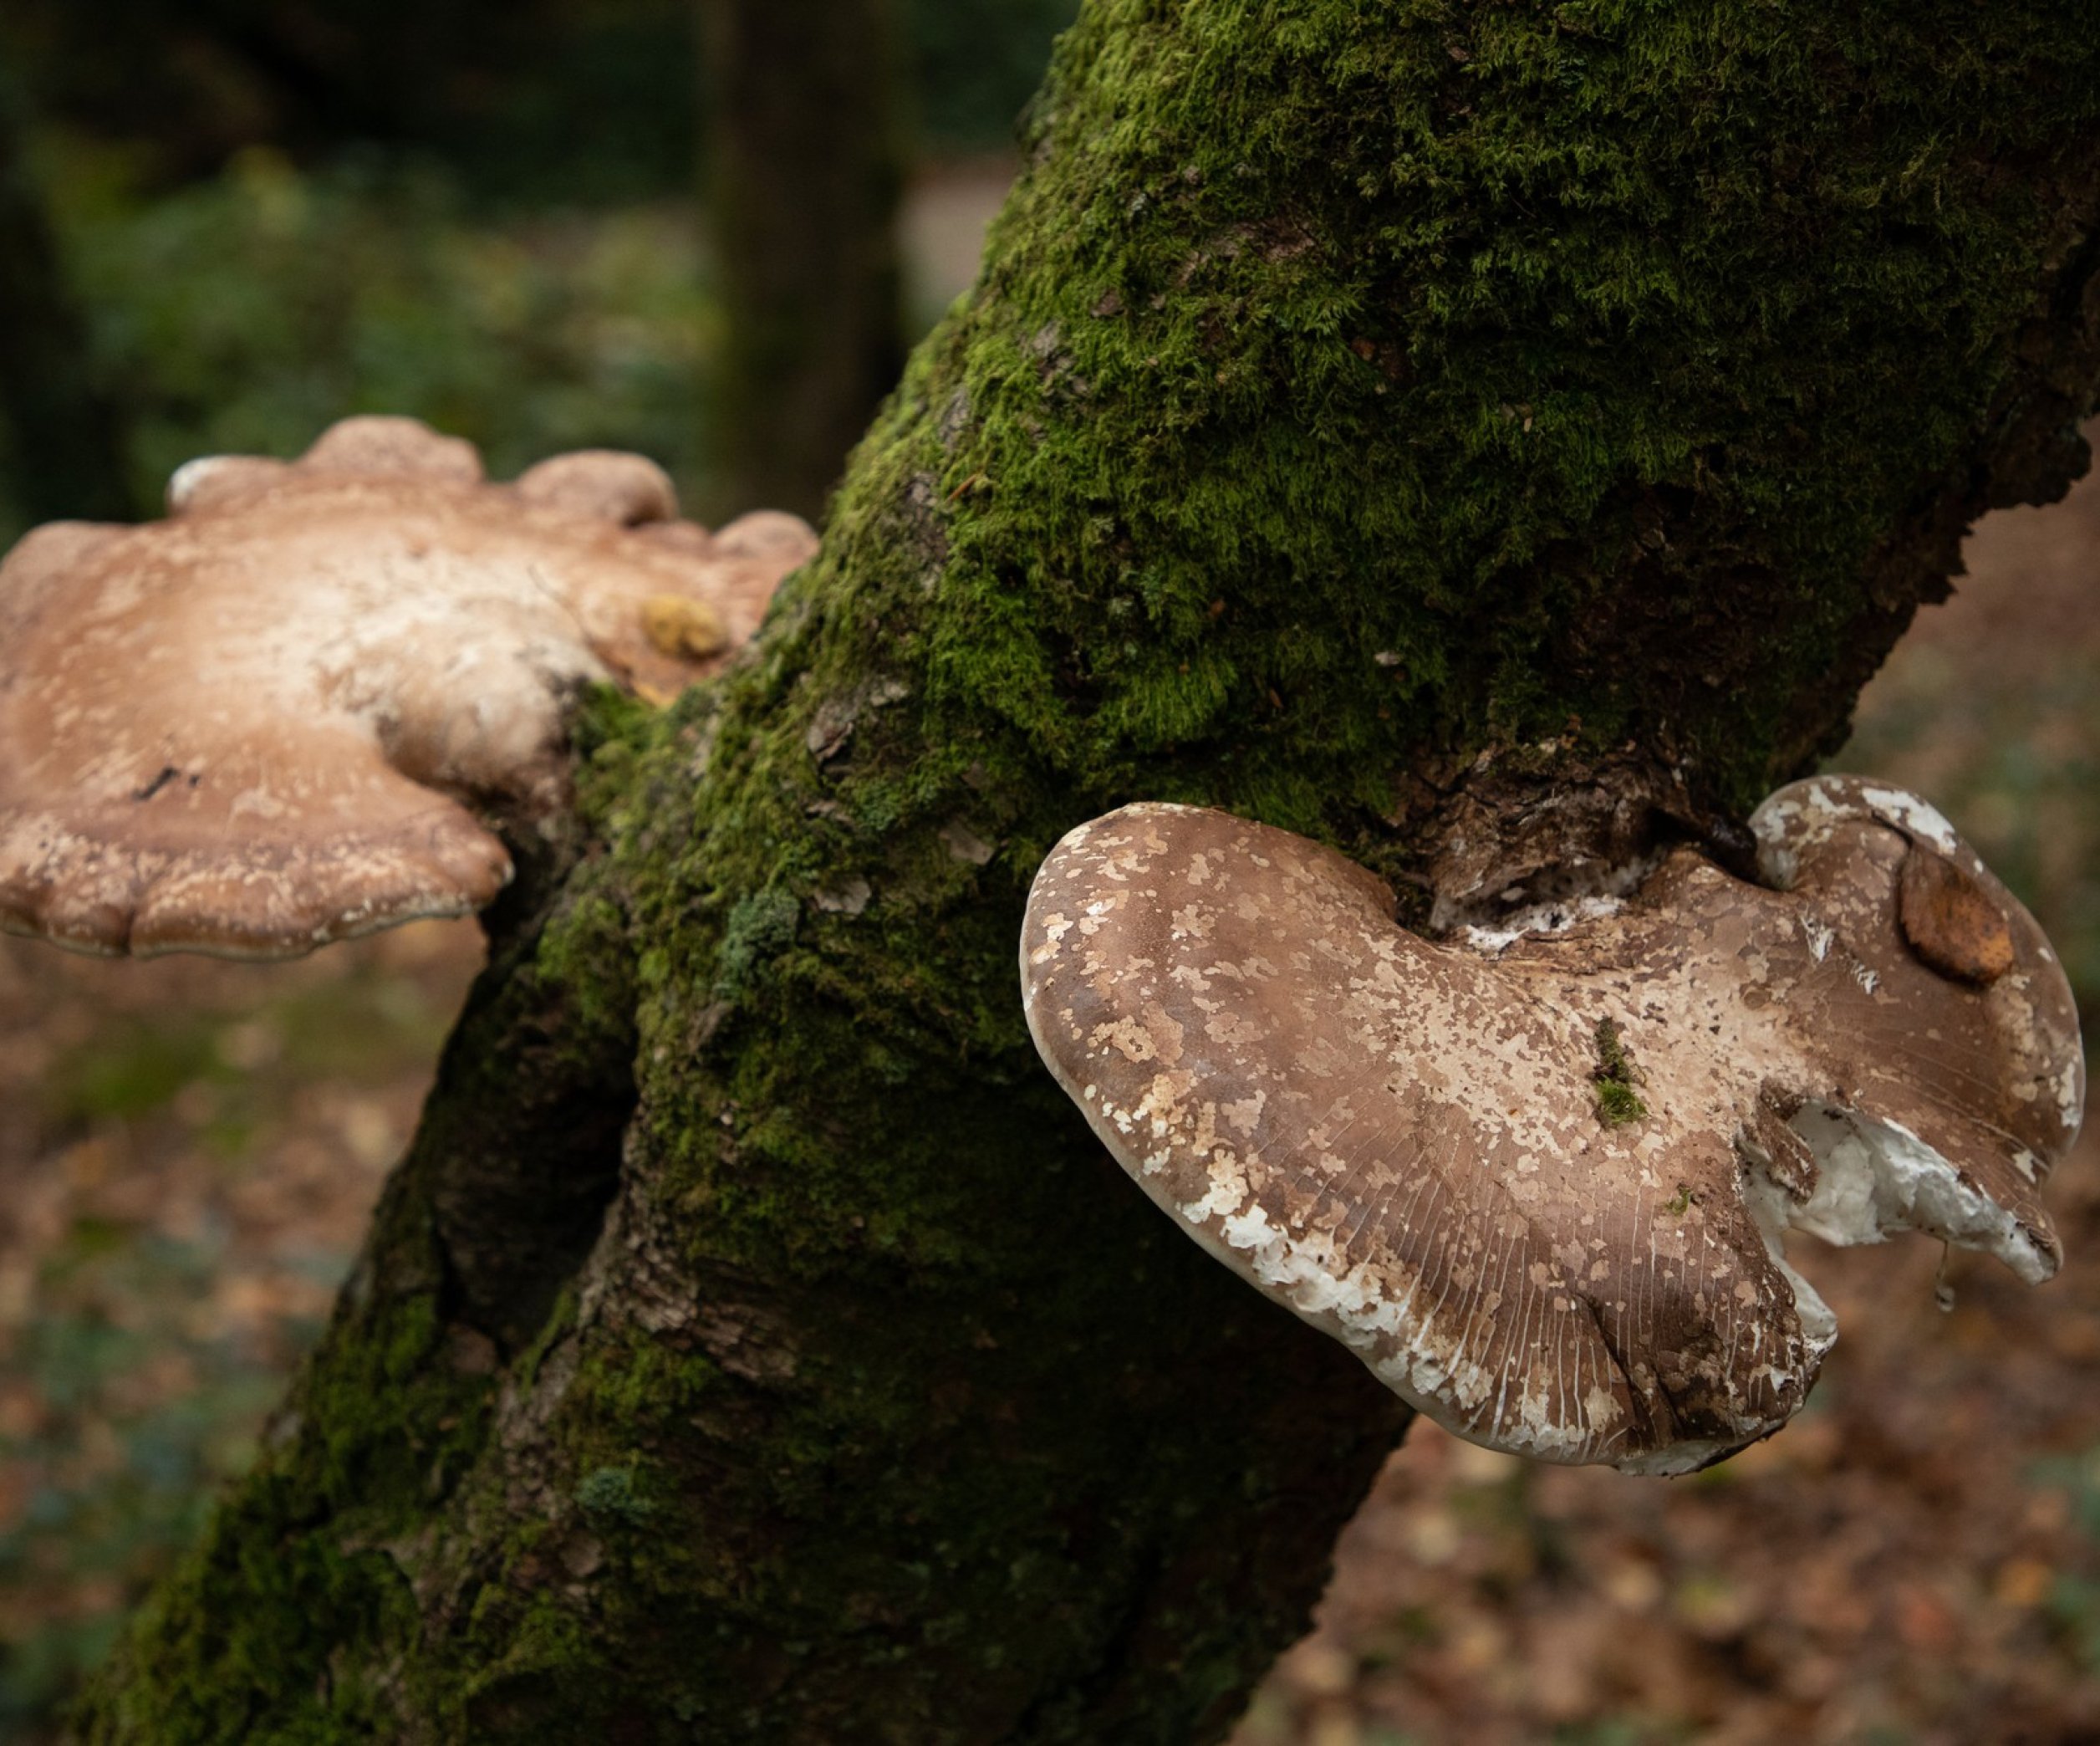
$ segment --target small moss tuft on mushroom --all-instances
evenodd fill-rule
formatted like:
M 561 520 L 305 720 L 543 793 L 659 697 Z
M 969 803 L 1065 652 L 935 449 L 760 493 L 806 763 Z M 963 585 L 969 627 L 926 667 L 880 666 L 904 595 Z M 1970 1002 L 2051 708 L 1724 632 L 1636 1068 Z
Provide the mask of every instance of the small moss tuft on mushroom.
M 1635 1089 L 1640 1077 L 1615 1021 L 1608 1016 L 1598 1020 L 1595 1033 L 1598 1059 L 1593 1078 L 1599 1119 L 1608 1126 L 1623 1126 L 1646 1119 L 1649 1111 Z

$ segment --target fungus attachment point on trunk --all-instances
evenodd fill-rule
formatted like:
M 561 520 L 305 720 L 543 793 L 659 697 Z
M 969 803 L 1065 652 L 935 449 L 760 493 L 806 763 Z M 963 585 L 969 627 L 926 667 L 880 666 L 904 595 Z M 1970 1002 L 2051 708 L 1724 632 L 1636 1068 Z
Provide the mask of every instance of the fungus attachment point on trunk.
M 670 480 L 643 457 L 594 452 L 543 462 L 509 487 L 487 483 L 474 447 L 404 418 L 355 418 L 332 426 L 298 462 L 218 456 L 190 462 L 170 481 L 168 520 L 135 528 L 59 523 L 32 531 L 0 564 L 0 927 L 92 952 L 283 957 L 416 917 L 459 914 L 488 902 L 512 876 L 505 842 L 535 831 L 567 803 L 568 717 L 584 686 L 607 681 L 656 698 L 719 669 L 756 631 L 777 583 L 814 552 L 814 534 L 793 518 L 759 513 L 714 534 L 680 518 Z
M 1561 930 L 1421 939 L 1396 924 L 1392 893 L 1369 872 L 1314 842 L 1207 809 L 1134 804 L 1072 831 L 1044 862 L 1030 895 L 1021 954 L 1027 1020 L 1044 1060 L 1138 1184 L 1218 1259 L 1352 1349 L 1397 1393 L 1456 1435 L 1517 1454 L 1662 1474 L 1694 1470 L 1774 1432 L 1801 1406 L 1837 1333 L 1832 1314 L 1782 1253 L 1790 1227 L 1846 1244 L 1914 1230 L 1994 1254 L 2031 1283 L 2054 1274 L 2060 1252 L 2038 1189 L 2077 1136 L 2084 1090 L 2077 1018 L 2066 980 L 2037 926 L 1933 809 L 1909 794 L 1852 778 L 1822 778 L 1781 789 L 1754 817 L 1766 884 L 1749 884 L 1679 849 L 1625 903 L 1578 905 Z

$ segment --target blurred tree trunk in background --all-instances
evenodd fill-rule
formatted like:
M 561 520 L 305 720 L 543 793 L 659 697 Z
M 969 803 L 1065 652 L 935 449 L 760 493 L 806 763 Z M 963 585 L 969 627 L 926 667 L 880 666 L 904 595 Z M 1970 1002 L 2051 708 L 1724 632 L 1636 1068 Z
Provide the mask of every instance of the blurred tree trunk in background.
M 94 380 L 84 322 L 69 294 L 55 237 L 30 158 L 26 100 L 8 69 L 0 65 L 0 411 L 9 428 L 10 482 L 17 503 L 30 519 L 126 519 L 135 513 L 116 413 Z
M 787 586 L 752 657 L 662 712 L 599 701 L 579 727 L 582 850 L 520 882 L 489 916 L 492 954 L 324 1343 L 199 1547 L 144 1608 L 78 1723 L 92 1741 L 760 1742 L 1173 1746 L 1217 1739 L 1319 1595 L 1331 1545 L 1407 1417 L 1358 1363 L 1203 1255 L 1114 1167 L 1035 1059 L 1020 1014 L 1014 955 L 1028 881 L 1062 832 L 1134 797 L 1211 804 L 1322 837 L 1392 880 L 1404 916 L 1585 860 L 1617 867 L 1686 835 L 1725 841 L 1761 794 L 1840 742 L 1858 689 L 1955 563 L 1964 524 L 1989 504 L 2055 496 L 2087 458 L 2073 426 L 2100 383 L 2100 42 L 2084 0 L 1710 0 L 1707 5 L 1396 6 L 1382 0 L 1093 0 L 1063 43 L 976 288 L 920 347 L 844 480 L 819 559 Z M 742 91 L 728 252 L 751 248 L 744 354 L 750 431 L 806 404 L 760 368 L 770 345 L 816 347 L 869 395 L 874 304 L 826 324 L 804 302 L 827 272 L 881 279 L 874 193 L 844 181 L 820 201 L 764 157 L 872 136 L 879 55 L 861 10 L 773 1 L 721 12 L 821 99 Z M 772 225 L 814 252 L 771 289 L 752 239 Z M 847 438 L 793 429 L 806 492 Z
M 893 0 L 698 0 L 708 140 L 705 186 L 726 326 L 716 417 L 720 478 L 726 504 L 787 508 L 815 518 L 881 398 L 895 385 L 903 355 L 897 220 L 904 169 L 900 51 Z

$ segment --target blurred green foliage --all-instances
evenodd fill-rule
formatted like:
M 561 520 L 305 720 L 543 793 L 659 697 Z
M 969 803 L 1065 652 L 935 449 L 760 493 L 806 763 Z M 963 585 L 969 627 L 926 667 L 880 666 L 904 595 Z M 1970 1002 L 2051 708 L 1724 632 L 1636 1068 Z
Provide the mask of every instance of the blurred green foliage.
M 951 151 L 986 151 L 1010 145 L 1016 118 L 1041 79 L 1053 38 L 1073 22 L 1079 0 L 909 0 L 909 48 L 913 64 L 921 138 L 931 150 Z
M 45 1090 L 46 1109 L 59 1125 L 72 1128 L 104 1120 L 133 1121 L 165 1107 L 191 1082 L 220 1078 L 225 1070 L 216 1049 L 211 1028 L 204 1021 L 186 1022 L 179 1015 L 171 1015 L 168 1022 L 138 1022 L 64 1057 L 49 1076 Z
M 2092 1449 L 2079 1456 L 2057 1458 L 2038 1464 L 2032 1477 L 2036 1485 L 2062 1490 L 2071 1504 L 2071 1525 L 2087 1552 L 2082 1567 L 2058 1571 L 2047 1600 L 2047 1618 L 2057 1636 L 2092 1674 L 2100 1674 L 2100 1580 L 2093 1575 L 2094 1555 L 2100 1553 L 2100 1449 Z
M 186 1092 L 202 1098 L 190 1111 L 191 1120 L 207 1131 L 237 1136 L 223 1151 L 237 1155 L 247 1132 L 281 1115 L 287 1087 L 324 1081 L 363 1086 L 384 1085 L 408 1063 L 435 1058 L 455 1016 L 448 1008 L 431 1005 L 415 983 L 402 978 L 364 973 L 281 996 L 262 1013 L 229 1025 L 218 1018 L 171 1008 L 109 1024 L 86 1044 L 62 1054 L 47 1073 L 41 1094 L 47 1128 L 59 1135 L 89 1131 L 109 1122 L 136 1122 L 162 1110 Z
M 689 209 L 668 202 L 476 220 L 453 178 L 436 166 L 390 167 L 357 160 L 310 174 L 272 148 L 247 149 L 220 175 L 148 202 L 130 197 L 104 159 L 61 160 L 56 202 L 103 367 L 128 419 L 140 500 L 154 502 L 170 471 L 189 457 L 213 452 L 296 455 L 333 418 L 368 410 L 411 414 L 479 442 L 499 477 L 561 449 L 602 445 L 641 450 L 661 460 L 690 491 L 696 486 L 706 431 L 709 355 L 718 334 L 702 248 Z M 21 516 L 5 498 L 5 456 L 0 456 L 0 539 L 20 532 Z
M 1552 1746 L 1659 1746 L 1690 1738 L 1688 1730 L 1632 1718 L 1613 1718 L 1563 1726 L 1554 1730 Z
M 0 21 L 0 48 L 25 64 L 46 110 L 72 127 L 131 146 L 164 182 L 206 175 L 241 146 L 268 142 L 312 162 L 357 142 L 441 156 L 471 194 L 514 202 L 612 202 L 649 198 L 688 186 L 696 167 L 700 79 L 694 18 L 705 0 L 514 0 L 499 8 L 464 0 L 10 0 Z M 1053 37 L 1076 16 L 1078 0 L 897 0 L 913 110 L 925 146 L 947 155 L 1010 146 L 1017 116 L 1041 78 Z
M 695 0 L 529 0 L 501 9 L 432 0 L 12 0 L 0 19 L 0 50 L 38 92 L 46 121 L 43 176 L 103 384 L 127 427 L 137 500 L 151 504 L 173 467 L 205 452 L 297 453 L 331 420 L 361 410 L 410 413 L 477 442 L 499 477 L 561 448 L 601 445 L 640 449 L 666 464 L 693 503 L 706 503 L 711 370 L 722 337 L 705 248 L 692 212 L 698 131 Z M 904 0 L 914 111 L 926 149 L 950 154 L 1002 147 L 1076 0 Z M 9 457 L 0 430 L 0 546 L 18 536 L 27 518 L 8 496 Z

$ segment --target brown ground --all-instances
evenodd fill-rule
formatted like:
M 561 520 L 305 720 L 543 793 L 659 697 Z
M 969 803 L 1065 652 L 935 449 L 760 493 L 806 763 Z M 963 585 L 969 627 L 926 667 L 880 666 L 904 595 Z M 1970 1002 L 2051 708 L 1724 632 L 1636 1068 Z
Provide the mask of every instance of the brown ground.
M 1937 1250 L 1919 1242 L 1840 1253 L 1805 1246 L 1802 1264 L 1839 1313 L 1845 1335 L 1807 1412 L 1781 1437 L 1710 1473 L 1674 1483 L 1524 1465 L 1418 1427 L 1343 1539 L 1318 1631 L 1285 1658 L 1236 1738 L 1236 1746 L 1399 1746 L 1399 1742 L 1633 1746 L 1644 1742 L 2100 1743 L 2100 1146 L 2088 1144 L 2062 1172 L 2053 1196 L 2070 1260 L 2060 1281 L 2032 1293 L 1987 1264 L 1957 1259 L 1952 1315 L 1933 1306 Z M 80 1664 L 100 1652 L 122 1606 L 189 1535 L 217 1478 L 238 1468 L 254 1426 L 320 1323 L 384 1173 L 410 1128 L 443 1030 L 480 958 L 473 927 L 422 926 L 287 966 L 99 963 L 0 940 L 0 1738 L 28 1735 Z M 2036 906 L 2091 1002 L 2100 985 L 2100 484 L 2054 510 L 1994 517 L 1971 546 L 1973 576 L 1951 606 L 1931 611 L 1868 695 L 1847 766 L 1907 781 L 1939 801 Z
M 253 1429 L 318 1332 L 387 1171 L 410 1131 L 444 1034 L 482 956 L 478 929 L 468 923 L 418 925 L 288 965 L 252 966 L 179 957 L 140 964 L 83 959 L 21 940 L 0 939 L 0 1741 L 28 1735 L 82 1663 L 101 1652 L 124 1602 L 191 1536 L 217 1482 L 242 1466 Z

